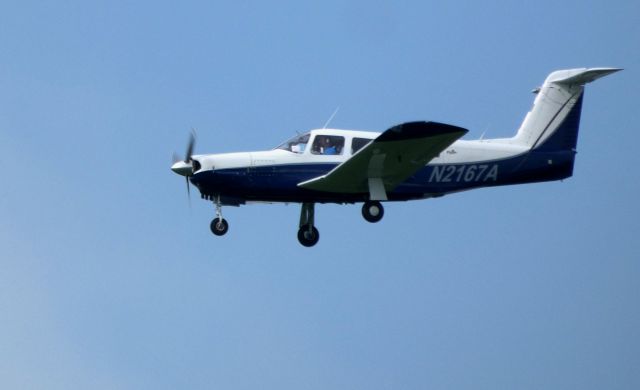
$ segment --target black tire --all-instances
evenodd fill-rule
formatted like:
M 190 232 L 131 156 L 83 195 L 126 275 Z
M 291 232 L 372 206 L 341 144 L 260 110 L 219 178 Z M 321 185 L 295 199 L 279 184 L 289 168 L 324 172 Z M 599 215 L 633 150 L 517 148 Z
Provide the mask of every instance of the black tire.
M 299 229 L 298 234 L 298 239 L 301 244 L 306 247 L 311 247 L 315 245 L 319 240 L 319 231 L 313 226 L 309 230 L 309 225 L 304 225 Z
M 227 233 L 228 229 L 228 224 L 226 220 L 224 219 L 217 218 L 213 219 L 210 225 L 210 228 L 213 234 L 217 236 L 221 236 Z
M 365 202 L 362 208 L 362 214 L 365 220 L 371 223 L 375 223 L 379 221 L 383 218 L 384 214 L 384 209 L 382 205 L 379 201 L 369 201 Z

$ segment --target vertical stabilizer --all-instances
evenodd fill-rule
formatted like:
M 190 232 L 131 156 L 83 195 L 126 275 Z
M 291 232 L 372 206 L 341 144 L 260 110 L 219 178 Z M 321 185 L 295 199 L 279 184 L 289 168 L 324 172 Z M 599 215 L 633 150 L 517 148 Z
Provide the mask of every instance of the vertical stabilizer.
M 617 68 L 583 68 L 555 71 L 549 75 L 538 92 L 532 108 L 525 118 L 512 142 L 530 147 L 530 149 L 538 149 L 550 151 L 575 150 L 579 128 L 584 85 L 597 79 L 621 70 Z

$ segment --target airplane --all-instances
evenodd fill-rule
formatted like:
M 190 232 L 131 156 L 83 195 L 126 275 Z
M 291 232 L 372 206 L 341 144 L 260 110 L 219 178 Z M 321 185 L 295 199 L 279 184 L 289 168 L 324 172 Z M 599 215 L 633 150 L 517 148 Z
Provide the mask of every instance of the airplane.
M 271 150 L 252 152 L 193 155 L 195 138 L 192 132 L 184 160 L 174 160 L 172 171 L 186 178 L 189 193 L 189 182 L 199 190 L 201 197 L 214 203 L 216 215 L 209 226 L 215 236 L 226 235 L 229 225 L 222 215 L 222 206 L 237 206 L 255 202 L 278 203 L 301 203 L 301 210 L 297 238 L 304 247 L 313 247 L 319 240 L 319 232 L 315 225 L 315 203 L 353 204 L 363 202 L 362 215 L 366 221 L 373 223 L 380 221 L 384 214 L 383 202 L 426 199 L 478 188 L 560 180 L 570 177 L 573 173 L 584 88 L 587 83 L 621 70 L 617 68 L 580 68 L 555 71 L 548 75 L 541 87 L 532 90 L 536 95 L 533 105 L 514 136 L 509 138 L 460 140 L 469 131 L 457 126 L 431 121 L 406 122 L 392 127 L 382 133 L 322 128 L 297 135 Z

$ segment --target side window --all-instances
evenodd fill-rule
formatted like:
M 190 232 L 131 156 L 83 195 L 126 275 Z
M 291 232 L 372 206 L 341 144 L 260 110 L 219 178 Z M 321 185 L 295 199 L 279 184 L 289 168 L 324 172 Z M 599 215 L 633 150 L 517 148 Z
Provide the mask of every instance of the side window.
M 352 142 L 351 153 L 354 154 L 365 146 L 372 141 L 371 139 L 361 138 L 353 138 Z
M 340 136 L 317 135 L 312 146 L 311 153 L 315 154 L 332 155 L 340 155 L 343 153 L 344 145 L 344 137 Z

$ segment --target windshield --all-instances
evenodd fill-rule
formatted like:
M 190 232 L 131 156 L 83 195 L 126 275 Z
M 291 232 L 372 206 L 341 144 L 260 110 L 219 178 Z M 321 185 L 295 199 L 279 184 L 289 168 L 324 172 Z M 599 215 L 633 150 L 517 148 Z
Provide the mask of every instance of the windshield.
M 303 153 L 306 147 L 310 137 L 310 133 L 306 133 L 301 135 L 297 135 L 277 147 L 276 149 L 280 149 L 296 153 Z

